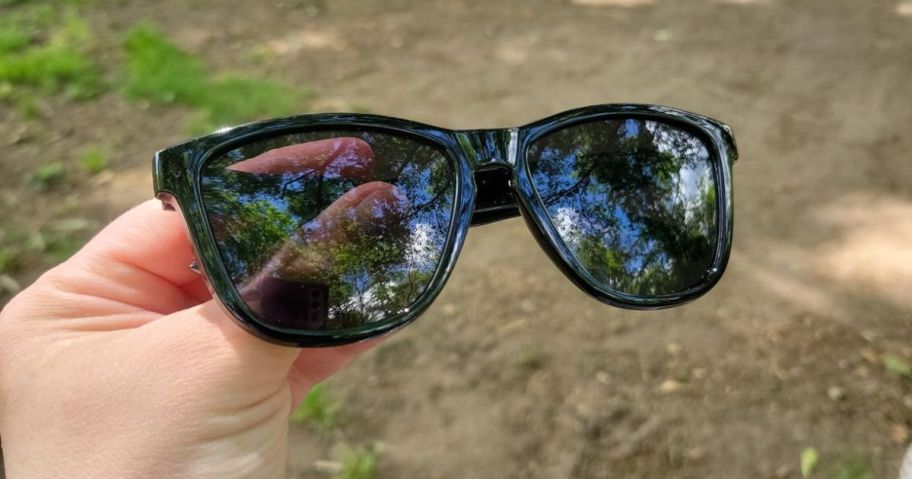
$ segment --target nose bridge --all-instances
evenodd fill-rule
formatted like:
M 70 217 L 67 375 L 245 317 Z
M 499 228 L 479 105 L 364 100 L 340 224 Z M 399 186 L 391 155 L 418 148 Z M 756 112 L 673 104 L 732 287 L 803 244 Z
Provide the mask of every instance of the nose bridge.
M 475 202 L 472 220 L 472 225 L 480 225 L 514 217 L 520 215 L 514 192 L 512 178 L 516 155 L 517 129 L 493 129 L 491 130 L 465 130 L 456 132 L 457 139 L 472 167 L 475 186 Z
M 457 139 L 474 170 L 486 167 L 503 166 L 510 168 L 515 164 L 515 144 L 517 131 L 514 127 L 510 129 L 466 130 L 456 131 Z

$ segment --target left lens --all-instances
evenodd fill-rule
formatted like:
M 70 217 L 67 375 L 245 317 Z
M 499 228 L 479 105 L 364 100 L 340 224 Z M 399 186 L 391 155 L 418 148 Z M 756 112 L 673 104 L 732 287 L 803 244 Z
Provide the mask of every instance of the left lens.
M 443 256 L 451 222 L 455 189 L 455 166 L 437 146 L 421 138 L 384 131 L 364 130 L 322 130 L 282 135 L 252 142 L 211 157 L 202 167 L 200 188 L 204 207 L 221 260 L 236 291 L 259 321 L 270 326 L 303 331 L 332 331 L 381 324 L 405 314 L 429 286 Z
M 717 241 L 717 189 L 710 146 L 702 136 L 682 124 L 633 117 L 586 122 L 566 127 L 535 140 L 527 149 L 527 161 L 536 192 L 562 242 L 598 287 L 644 297 L 667 295 L 682 292 L 699 285 L 713 265 Z

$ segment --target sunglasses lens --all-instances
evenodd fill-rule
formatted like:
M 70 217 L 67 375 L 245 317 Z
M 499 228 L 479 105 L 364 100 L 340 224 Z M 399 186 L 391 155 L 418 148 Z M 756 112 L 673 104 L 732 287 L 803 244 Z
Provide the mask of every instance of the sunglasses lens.
M 450 229 L 455 193 L 455 169 L 453 163 L 434 145 L 415 137 L 369 130 L 347 131 L 342 130 L 287 134 L 252 142 L 210 158 L 202 168 L 201 192 L 204 208 L 222 262 L 238 294 L 261 322 L 274 327 L 305 331 L 331 331 L 377 325 L 405 314 L 429 286 L 441 260 Z
M 576 261 L 600 288 L 646 297 L 679 293 L 699 285 L 714 262 L 717 239 L 717 190 L 711 146 L 703 137 L 678 124 L 635 118 L 615 118 L 569 126 L 536 140 L 529 147 L 527 157 L 533 184 L 555 230 Z

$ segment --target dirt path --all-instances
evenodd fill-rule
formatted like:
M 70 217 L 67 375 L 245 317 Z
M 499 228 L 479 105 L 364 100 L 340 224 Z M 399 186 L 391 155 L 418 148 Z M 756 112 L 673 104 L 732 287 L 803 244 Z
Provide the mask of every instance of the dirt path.
M 821 478 L 852 462 L 869 463 L 877 477 L 894 477 L 912 425 L 912 382 L 886 371 L 879 358 L 885 353 L 912 360 L 912 137 L 907 134 L 912 123 L 912 16 L 894 0 L 859 2 L 756 0 L 703 1 L 589 0 L 589 7 L 556 1 L 292 1 L 277 3 L 209 0 L 201 2 L 123 2 L 121 9 L 91 13 L 97 28 L 114 30 L 142 18 L 158 24 L 177 41 L 223 69 L 251 68 L 243 52 L 259 47 L 269 53 L 257 68 L 278 77 L 312 86 L 320 94 L 315 109 L 357 108 L 457 128 L 517 125 L 574 106 L 610 102 L 660 103 L 704 113 L 730 123 L 737 134 L 742 159 L 736 166 L 736 242 L 728 274 L 710 295 L 686 307 L 655 313 L 630 313 L 601 306 L 577 291 L 549 262 L 518 220 L 472 230 L 448 287 L 426 316 L 332 380 L 329 386 L 344 402 L 345 425 L 332 437 L 315 437 L 306 427 L 293 430 L 291 468 L 296 478 L 327 477 L 312 468 L 340 438 L 352 443 L 383 442 L 379 478 L 798 477 L 798 454 L 809 445 L 821 451 Z M 95 104 L 61 105 L 48 130 L 13 148 L 0 163 L 16 179 L 32 160 L 111 135 L 123 154 L 113 179 L 88 191 L 67 191 L 57 205 L 21 205 L 26 188 L 3 179 L 2 215 L 33 215 L 39 222 L 63 211 L 98 211 L 99 223 L 149 195 L 148 159 L 156 148 L 182 139 L 178 111 L 155 108 L 142 111 L 111 94 Z

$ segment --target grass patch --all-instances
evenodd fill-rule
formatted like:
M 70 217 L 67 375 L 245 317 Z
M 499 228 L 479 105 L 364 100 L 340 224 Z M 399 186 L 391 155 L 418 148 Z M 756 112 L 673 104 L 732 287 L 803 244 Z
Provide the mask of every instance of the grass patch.
M 828 460 L 824 460 L 815 448 L 810 447 L 802 450 L 800 461 L 800 469 L 801 477 L 807 479 L 819 478 L 832 479 L 874 479 L 876 475 L 871 461 L 867 454 L 857 452 L 847 454 Z
M 99 173 L 107 169 L 109 165 L 108 160 L 108 149 L 99 145 L 93 145 L 84 149 L 77 159 L 77 163 L 82 170 L 89 174 L 94 175 Z
M 379 458 L 379 454 L 375 447 L 359 447 L 355 448 L 345 448 L 339 455 L 339 461 L 341 465 L 341 469 L 334 479 L 371 479 L 375 476 L 377 465 Z
M 99 69 L 89 56 L 92 42 L 89 26 L 70 9 L 56 10 L 46 4 L 34 7 L 23 7 L 0 18 L 0 85 L 8 85 L 6 97 L 17 103 L 29 103 L 28 97 L 38 94 L 51 94 L 64 93 L 71 98 L 80 99 L 92 98 L 105 89 Z
M 876 475 L 873 470 L 870 460 L 862 456 L 852 456 L 839 461 L 833 471 L 829 476 L 832 479 L 874 479 Z
M 39 230 L 11 229 L 0 229 L 0 274 L 15 274 L 27 266 L 39 266 L 43 268 L 55 265 L 67 259 L 81 248 L 91 233 L 95 231 L 97 225 L 93 222 L 83 218 L 71 218 L 54 221 Z
M 50 189 L 62 183 L 66 179 L 67 172 L 64 164 L 60 162 L 53 162 L 36 169 L 32 174 L 29 181 L 34 186 L 41 190 L 45 190 Z
M 309 423 L 313 425 L 321 431 L 328 431 L 338 426 L 339 420 L 339 412 L 341 407 L 337 400 L 328 393 L 323 384 L 318 384 L 310 390 L 290 417 L 291 421 L 299 423 Z
M 162 104 L 177 104 L 187 106 L 198 110 L 188 126 L 195 133 L 211 130 L 219 126 L 234 124 L 268 116 L 280 116 L 295 112 L 309 97 L 308 91 L 296 91 L 280 83 L 247 75 L 213 75 L 200 59 L 182 50 L 157 30 L 149 26 L 139 26 L 130 31 L 126 37 L 125 46 L 127 58 L 124 91 L 128 98 Z
M 40 255 L 42 262 L 47 265 L 54 265 L 66 260 L 83 246 L 91 233 L 96 229 L 96 223 L 83 218 L 69 218 L 51 222 L 39 231 L 31 234 L 26 245 L 29 250 Z
M 18 254 L 10 248 L 0 245 L 0 274 L 8 273 L 12 273 L 18 270 L 20 266 L 19 262 L 20 258 Z

